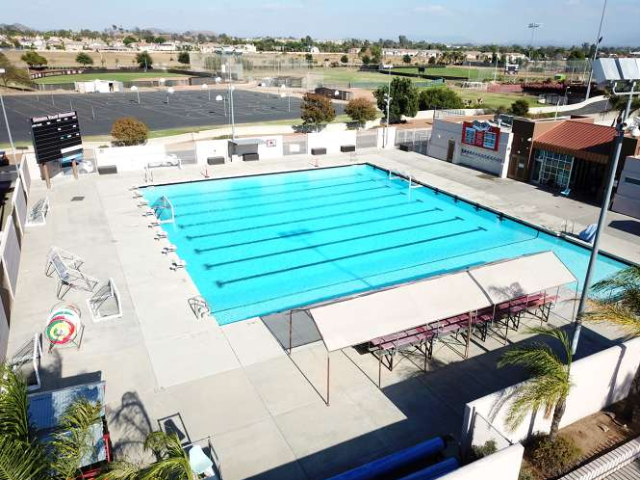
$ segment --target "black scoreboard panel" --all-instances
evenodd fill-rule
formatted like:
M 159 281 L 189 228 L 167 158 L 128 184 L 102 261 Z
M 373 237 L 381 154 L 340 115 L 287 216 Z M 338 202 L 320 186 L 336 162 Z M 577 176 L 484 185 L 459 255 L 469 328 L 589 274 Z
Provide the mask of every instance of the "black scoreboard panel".
M 82 142 L 77 113 L 77 111 L 33 118 L 31 120 L 32 135 L 37 161 L 41 164 L 53 161 L 60 161 L 81 156 L 82 148 Z

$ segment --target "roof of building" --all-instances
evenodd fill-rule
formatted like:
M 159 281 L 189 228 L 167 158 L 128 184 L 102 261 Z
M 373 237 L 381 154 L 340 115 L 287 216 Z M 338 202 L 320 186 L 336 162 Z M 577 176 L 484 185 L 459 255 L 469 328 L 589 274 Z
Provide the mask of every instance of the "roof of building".
M 533 143 L 534 148 L 572 155 L 577 158 L 607 164 L 616 133 L 616 128 L 578 121 L 568 120 L 553 128 L 536 139 Z

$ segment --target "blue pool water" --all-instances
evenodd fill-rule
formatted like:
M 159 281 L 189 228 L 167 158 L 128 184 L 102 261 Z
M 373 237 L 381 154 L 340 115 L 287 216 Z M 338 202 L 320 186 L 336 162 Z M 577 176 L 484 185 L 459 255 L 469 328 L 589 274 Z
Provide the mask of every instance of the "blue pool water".
M 171 200 L 175 213 L 175 224 L 162 224 L 180 257 L 186 260 L 188 272 L 209 304 L 218 322 L 224 324 L 379 287 L 529 253 L 553 250 L 579 280 L 584 278 L 588 261 L 588 250 L 518 222 L 499 218 L 496 214 L 426 187 L 409 190 L 403 179 L 389 179 L 386 172 L 367 165 L 345 167 L 169 185 L 144 189 L 144 196 L 151 204 L 163 195 Z M 627 265 L 601 255 L 595 274 L 596 280 L 604 278 Z

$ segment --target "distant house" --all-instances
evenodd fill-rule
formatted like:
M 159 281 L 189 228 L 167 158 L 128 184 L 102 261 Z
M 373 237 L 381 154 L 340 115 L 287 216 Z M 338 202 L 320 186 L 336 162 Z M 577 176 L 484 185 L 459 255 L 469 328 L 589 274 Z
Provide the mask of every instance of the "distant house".
M 66 51 L 80 51 L 84 50 L 84 45 L 82 42 L 72 41 L 66 41 L 64 45 Z
M 321 53 L 319 48 L 315 46 L 310 46 L 308 50 L 310 54 L 317 54 Z
M 348 53 L 354 55 L 359 54 L 360 50 L 360 48 L 350 48 L 348 51 Z

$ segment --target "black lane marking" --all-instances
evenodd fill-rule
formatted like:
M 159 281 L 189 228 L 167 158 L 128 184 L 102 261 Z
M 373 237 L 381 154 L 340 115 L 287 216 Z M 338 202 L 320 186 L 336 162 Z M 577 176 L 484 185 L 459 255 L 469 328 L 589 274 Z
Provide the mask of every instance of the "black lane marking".
M 253 275 L 225 281 L 216 281 L 217 287 L 223 287 L 224 285 L 278 274 L 302 269 L 343 260 L 379 253 L 391 250 L 395 250 L 407 247 L 455 237 L 481 231 L 487 231 L 482 226 L 466 231 L 449 234 L 393 246 L 386 247 L 344 256 L 300 265 Z
M 371 183 L 376 181 L 371 179 L 369 180 L 362 180 L 355 182 L 339 183 L 314 187 L 291 190 L 281 192 L 267 193 L 262 193 L 257 195 L 247 196 L 240 196 L 224 198 L 216 201 L 225 202 L 237 200 L 245 200 L 265 197 L 285 195 L 292 193 L 296 193 L 337 187 L 341 187 L 366 183 Z M 186 207 L 211 202 L 211 200 L 205 200 L 200 202 L 180 203 L 174 204 L 174 207 Z
M 217 236 L 217 235 L 221 235 L 241 232 L 286 225 L 294 223 L 294 224 L 311 221 L 350 215 L 357 213 L 361 213 L 399 207 L 407 207 L 407 201 L 403 201 L 395 204 L 389 204 L 382 206 L 373 207 L 342 212 L 341 213 L 325 215 L 313 217 L 306 217 L 302 219 L 298 219 L 268 224 L 254 226 L 199 235 L 186 235 L 185 238 L 191 240 Z M 415 201 L 422 203 L 419 199 Z M 436 207 L 436 209 L 441 210 L 440 208 Z M 376 197 L 380 199 L 384 197 Z
M 307 184 L 346 178 L 352 178 L 356 176 L 361 176 L 360 172 L 348 175 L 343 175 L 332 177 L 317 179 L 309 179 L 292 182 L 288 182 L 266 185 L 251 186 L 203 193 L 188 193 L 170 196 L 173 199 L 178 198 L 207 195 L 228 193 L 232 191 L 243 191 L 257 189 L 273 188 L 305 183 Z M 224 180 L 237 180 L 243 177 L 234 177 L 230 178 L 220 178 L 211 180 L 211 182 L 216 182 Z M 250 179 L 255 177 L 246 177 Z M 291 173 L 297 173 L 296 171 Z M 287 175 L 289 174 L 285 173 L 283 174 Z
M 175 215 L 176 218 L 180 218 L 188 216 L 195 216 L 210 213 L 214 213 L 245 209 L 253 207 L 257 207 L 287 203 L 298 201 L 304 202 L 323 198 L 340 196 L 369 191 L 384 189 L 390 187 L 386 186 L 380 186 L 369 188 L 352 190 L 344 192 L 311 196 L 307 196 L 298 198 L 292 198 L 285 200 L 281 200 L 269 202 L 261 202 L 248 204 L 220 209 L 211 209 L 200 211 L 185 213 L 179 215 Z
M 333 226 L 315 230 L 307 230 L 280 235 L 259 239 L 214 247 L 199 249 L 197 248 L 193 250 L 199 254 L 207 252 L 240 246 L 255 244 L 263 242 L 288 238 L 305 235 L 310 235 L 316 233 L 342 229 L 367 224 L 380 222 L 393 219 L 404 218 L 417 215 L 421 215 L 426 213 L 430 213 L 442 209 L 436 208 L 433 209 L 423 210 L 390 217 L 377 218 L 359 222 L 351 223 L 344 225 Z
M 234 221 L 251 219 L 296 212 L 300 212 L 310 210 L 315 210 L 327 207 L 346 204 L 344 200 L 336 202 L 324 203 L 321 205 L 315 205 L 307 207 L 282 210 L 276 212 L 242 216 L 240 217 L 227 218 L 219 220 L 211 220 L 207 221 L 181 225 L 177 223 L 178 228 L 182 229 L 200 226 L 210 224 L 219 224 Z M 367 197 L 363 199 L 352 200 L 347 203 L 351 204 L 369 202 L 380 199 L 394 197 L 404 195 L 404 192 L 396 192 L 391 194 L 372 197 Z
M 388 285 L 394 285 L 410 281 L 414 281 L 432 277 L 444 272 L 454 273 L 475 264 L 468 264 L 450 269 L 420 274 L 387 283 L 373 283 L 367 282 L 367 279 L 380 276 L 420 267 L 456 258 L 497 249 L 508 246 L 531 241 L 537 238 L 533 237 L 514 242 L 509 242 L 478 250 L 472 250 L 459 254 L 410 265 L 380 272 L 364 277 L 359 277 L 337 282 L 326 284 L 322 284 L 312 288 L 308 289 L 294 291 L 283 295 L 278 295 L 259 299 L 255 302 L 249 303 L 243 298 L 241 303 L 229 306 L 221 309 L 213 310 L 214 313 L 230 311 L 272 301 L 295 296 L 302 294 L 307 294 L 313 291 L 334 287 L 347 283 L 358 281 L 369 284 L 369 288 L 361 288 L 354 291 L 350 291 L 345 294 L 348 295 L 361 291 L 368 291 Z M 304 304 L 296 304 L 292 306 L 285 307 L 285 310 L 297 307 Z M 274 311 L 257 314 L 261 316 L 276 312 Z M 342 293 L 335 297 L 340 297 L 346 295 Z M 280 307 L 277 311 L 283 311 Z M 486 263 L 481 261 L 480 265 Z
M 414 226 L 397 228 L 375 233 L 371 233 L 364 235 L 355 236 L 318 244 L 314 244 L 283 251 L 274 252 L 248 257 L 211 264 L 208 263 L 203 265 L 205 269 L 209 270 L 218 267 L 233 264 L 256 260 L 282 255 L 286 255 L 302 251 L 340 244 L 347 242 L 377 237 L 427 227 L 463 220 L 460 216 L 448 219 L 442 220 Z

